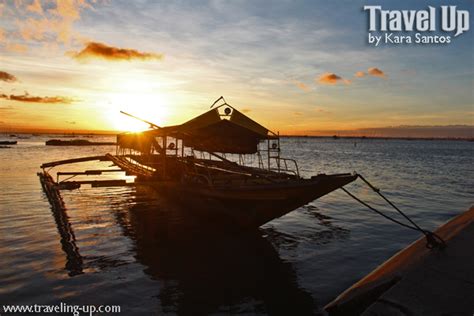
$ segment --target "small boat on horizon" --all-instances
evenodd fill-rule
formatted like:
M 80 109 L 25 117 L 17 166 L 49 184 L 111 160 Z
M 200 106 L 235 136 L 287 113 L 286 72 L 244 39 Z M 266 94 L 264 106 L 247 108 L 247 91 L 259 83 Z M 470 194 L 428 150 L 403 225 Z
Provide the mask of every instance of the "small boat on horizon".
M 54 139 L 50 139 L 45 142 L 45 145 L 50 146 L 101 146 L 114 145 L 117 143 L 113 142 L 92 142 L 88 140 L 81 139 L 67 140 Z
M 290 212 L 355 180 L 358 174 L 345 173 L 328 175 L 320 174 L 305 178 L 300 175 L 297 162 L 293 159 L 281 157 L 280 140 L 279 135 L 264 127 L 225 102 L 225 98 L 221 97 L 213 103 L 210 110 L 180 125 L 161 127 L 148 121 L 140 119 L 150 125 L 150 130 L 139 133 L 127 133 L 117 135 L 116 153 L 99 156 L 77 158 L 46 163 L 41 166 L 43 172 L 38 174 L 52 204 L 54 199 L 60 198 L 59 189 L 75 189 L 84 184 L 95 186 L 131 185 L 122 180 L 70 180 L 76 176 L 100 175 L 104 172 L 125 171 L 127 175 L 135 175 L 135 185 L 147 185 L 179 203 L 187 203 L 191 212 L 193 204 L 206 205 L 207 214 L 201 214 L 211 221 L 223 221 L 243 227 L 253 229 Z M 95 160 L 108 161 L 120 169 L 100 170 L 87 170 L 83 172 L 58 172 L 55 182 L 50 174 L 50 169 L 56 166 Z M 70 176 L 62 182 L 58 179 L 63 175 Z M 247 162 L 250 155 L 253 163 Z
M 16 145 L 17 143 L 17 141 L 0 141 L 0 145 Z

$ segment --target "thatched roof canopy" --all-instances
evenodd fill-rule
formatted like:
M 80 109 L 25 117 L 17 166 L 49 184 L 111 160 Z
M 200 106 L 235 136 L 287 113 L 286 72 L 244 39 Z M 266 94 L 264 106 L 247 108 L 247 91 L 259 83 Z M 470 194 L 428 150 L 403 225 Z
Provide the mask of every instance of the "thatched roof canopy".
M 277 137 L 266 128 L 251 119 L 239 111 L 232 109 L 230 115 L 222 116 L 219 112 L 217 107 L 180 125 L 164 127 L 148 131 L 142 133 L 157 136 L 169 136 L 184 140 L 184 145 L 201 151 L 244 154 L 249 154 L 256 153 L 258 144 L 261 140 L 277 138 Z M 144 136 L 144 140 L 149 139 Z

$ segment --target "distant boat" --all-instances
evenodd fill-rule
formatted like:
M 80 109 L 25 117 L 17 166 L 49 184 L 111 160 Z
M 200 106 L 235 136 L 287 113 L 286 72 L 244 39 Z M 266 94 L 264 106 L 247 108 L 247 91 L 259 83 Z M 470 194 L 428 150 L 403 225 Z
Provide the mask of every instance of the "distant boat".
M 221 96 L 213 105 L 222 100 L 222 104 L 195 118 L 180 125 L 161 127 L 144 120 L 152 129 L 141 133 L 129 133 L 117 135 L 117 149 L 114 155 L 109 154 L 101 156 L 87 157 L 51 162 L 42 165 L 43 173 L 38 173 L 44 185 L 52 190 L 75 189 L 84 184 L 90 184 L 94 186 L 125 185 L 125 180 L 106 180 L 103 184 L 99 180 L 75 181 L 54 181 L 49 173 L 50 168 L 60 165 L 95 160 L 110 161 L 128 174 L 137 176 L 135 182 L 151 186 L 158 192 L 174 198 L 177 203 L 186 203 L 193 212 L 193 205 L 205 205 L 207 222 L 222 221 L 248 228 L 256 228 L 264 224 L 337 189 L 355 180 L 358 175 L 346 173 L 329 175 L 320 174 L 307 178 L 301 177 L 296 160 L 281 157 L 280 142 L 279 136 L 248 117 L 228 104 Z M 77 175 L 98 174 L 105 170 L 90 170 L 83 172 L 72 172 L 58 173 L 57 178 L 62 175 Z M 254 164 L 245 163 L 248 156 L 254 157 Z
M 63 140 L 53 139 L 45 142 L 45 145 L 52 146 L 96 146 L 111 145 L 115 145 L 115 143 L 113 142 L 92 142 L 88 140 L 83 140 L 79 139 L 75 140 Z
M 0 145 L 16 145 L 17 143 L 17 141 L 0 141 Z

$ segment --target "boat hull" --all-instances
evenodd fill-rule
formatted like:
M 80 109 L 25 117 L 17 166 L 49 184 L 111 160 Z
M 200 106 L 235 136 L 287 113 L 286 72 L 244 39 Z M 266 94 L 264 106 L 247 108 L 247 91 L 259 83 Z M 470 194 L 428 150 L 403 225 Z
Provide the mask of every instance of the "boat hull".
M 169 181 L 143 181 L 143 183 L 151 186 L 159 193 L 163 194 L 179 203 L 183 204 L 191 213 L 195 211 L 207 221 L 220 223 L 224 222 L 246 228 L 255 229 L 264 224 L 335 190 L 355 180 L 358 175 L 344 174 L 336 175 L 320 175 L 307 179 L 295 179 L 276 184 L 262 185 L 253 185 L 237 187 L 228 186 L 212 187 L 204 187 Z

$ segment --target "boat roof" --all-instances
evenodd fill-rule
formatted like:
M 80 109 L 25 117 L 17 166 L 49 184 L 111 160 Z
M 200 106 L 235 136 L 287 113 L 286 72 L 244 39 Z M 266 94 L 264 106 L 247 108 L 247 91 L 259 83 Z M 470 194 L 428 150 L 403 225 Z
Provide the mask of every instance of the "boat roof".
M 195 150 L 211 152 L 246 154 L 256 153 L 258 149 L 258 144 L 261 140 L 272 139 L 277 139 L 277 135 L 236 109 L 225 103 L 179 125 L 156 128 L 142 133 L 141 140 L 146 142 L 151 141 L 150 136 L 168 136 L 183 140 L 185 146 L 194 148 Z M 122 147 L 133 148 L 138 146 L 127 146 L 126 143 L 130 143 L 127 136 L 137 138 L 136 134 L 126 134 L 120 136 L 118 142 Z M 224 106 L 223 115 L 221 112 Z

